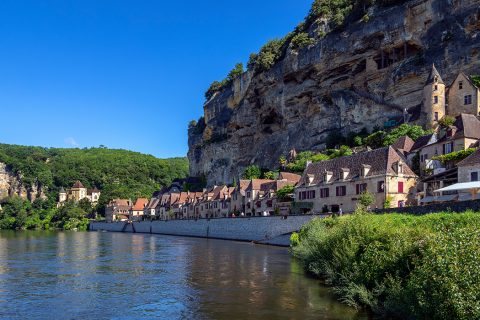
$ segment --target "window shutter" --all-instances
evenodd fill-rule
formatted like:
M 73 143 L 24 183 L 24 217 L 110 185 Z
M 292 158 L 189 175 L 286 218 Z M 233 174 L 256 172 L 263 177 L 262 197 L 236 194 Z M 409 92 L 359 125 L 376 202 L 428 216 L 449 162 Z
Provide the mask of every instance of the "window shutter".
M 398 182 L 398 191 L 399 193 L 403 193 L 404 192 L 403 183 L 404 182 Z

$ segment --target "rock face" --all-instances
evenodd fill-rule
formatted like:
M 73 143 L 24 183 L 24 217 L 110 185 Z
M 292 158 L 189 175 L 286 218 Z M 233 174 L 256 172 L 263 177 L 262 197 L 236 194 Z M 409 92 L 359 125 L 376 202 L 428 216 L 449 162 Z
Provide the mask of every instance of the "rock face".
M 470 74 L 480 74 L 480 0 L 428 0 L 423 1 L 408 1 L 401 5 L 385 8 L 370 8 L 369 22 L 357 21 L 346 25 L 343 29 L 331 32 L 325 37 L 316 41 L 315 45 L 299 50 L 288 49 L 283 58 L 268 71 L 256 74 L 250 71 L 235 80 L 231 86 L 216 94 L 205 104 L 206 127 L 203 131 L 196 128 L 189 129 L 189 150 L 190 174 L 194 176 L 206 175 L 209 185 L 231 182 L 239 177 L 247 165 L 257 164 L 265 168 L 278 168 L 278 158 L 293 148 L 300 150 L 323 150 L 326 136 L 333 131 L 339 131 L 345 134 L 365 128 L 383 127 L 387 121 L 404 119 L 404 110 L 408 109 L 407 121 L 424 124 L 425 120 L 421 105 L 423 86 L 434 62 L 448 86 L 460 71 Z M 312 36 L 315 32 L 313 25 L 309 31 Z
M 1 200 L 9 196 L 17 195 L 23 198 L 28 200 L 33 201 L 38 198 L 47 198 L 41 185 L 37 184 L 30 186 L 26 186 L 22 181 L 21 176 L 13 173 L 5 164 L 0 162 L 0 200 Z

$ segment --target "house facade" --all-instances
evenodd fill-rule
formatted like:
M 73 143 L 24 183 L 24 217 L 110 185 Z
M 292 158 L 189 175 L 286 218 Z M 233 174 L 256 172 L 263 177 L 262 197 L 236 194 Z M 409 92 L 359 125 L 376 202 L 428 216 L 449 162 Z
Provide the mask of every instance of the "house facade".
M 300 204 L 304 203 L 304 212 L 309 211 L 316 213 L 329 212 L 338 212 L 341 208 L 344 213 L 355 211 L 360 196 L 367 191 L 374 196 L 373 208 L 377 208 L 401 206 L 415 203 L 415 187 L 419 178 L 406 163 L 404 158 L 398 151 L 391 147 L 386 147 L 370 151 L 311 164 L 306 169 L 295 191 L 295 201 Z
M 105 218 L 107 222 L 122 221 L 127 221 L 129 218 L 130 211 L 132 207 L 132 203 L 131 200 L 125 199 L 115 199 L 111 200 L 105 208 Z

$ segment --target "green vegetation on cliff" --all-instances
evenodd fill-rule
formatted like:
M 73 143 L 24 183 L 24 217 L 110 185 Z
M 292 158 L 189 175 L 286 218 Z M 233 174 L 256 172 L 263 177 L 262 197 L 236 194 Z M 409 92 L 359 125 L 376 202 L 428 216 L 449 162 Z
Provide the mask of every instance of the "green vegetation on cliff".
M 480 217 L 478 213 L 469 212 L 464 214 L 444 213 L 416 216 L 394 214 L 384 215 L 359 214 L 337 218 L 315 219 L 304 227 L 300 233 L 292 236 L 292 250 L 295 256 L 302 260 L 306 269 L 313 274 L 322 278 L 332 287 L 341 300 L 355 307 L 365 306 L 382 315 L 410 319 L 480 319 L 480 313 L 480 233 Z

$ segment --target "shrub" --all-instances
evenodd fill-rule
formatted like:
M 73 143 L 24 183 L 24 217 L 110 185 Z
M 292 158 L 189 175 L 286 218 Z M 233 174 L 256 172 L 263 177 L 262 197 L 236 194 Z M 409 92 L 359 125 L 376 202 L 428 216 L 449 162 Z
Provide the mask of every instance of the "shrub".
M 292 237 L 292 250 L 295 256 L 302 260 L 307 271 L 325 279 L 342 301 L 353 306 L 366 306 L 375 312 L 383 315 L 404 318 L 433 319 L 480 319 L 480 271 L 478 267 L 480 256 L 480 217 L 477 213 L 469 212 L 463 214 L 443 213 L 420 216 L 412 216 L 395 214 L 383 215 L 360 215 L 346 216 L 339 218 L 315 219 L 303 227 L 297 237 Z
M 421 126 L 417 125 L 416 125 L 403 124 L 395 128 L 388 133 L 386 135 L 384 139 L 383 144 L 384 146 L 388 146 L 392 144 L 399 138 L 403 136 L 407 136 L 411 138 L 411 139 L 415 141 L 416 140 L 420 137 L 427 134 L 428 132 L 424 130 Z
M 447 115 L 438 121 L 440 126 L 445 128 L 450 126 L 454 124 L 455 120 L 455 118 L 451 116 Z
M 480 88 L 480 75 L 471 75 L 470 78 L 475 86 L 478 88 Z
M 372 205 L 375 201 L 375 198 L 373 194 L 367 191 L 364 191 L 360 196 L 358 200 L 358 204 L 361 209 L 366 209 Z
M 443 155 L 434 156 L 433 155 L 432 160 L 438 160 L 442 162 L 443 164 L 450 163 L 456 163 L 464 159 L 470 155 L 475 152 L 476 148 L 469 148 L 466 150 L 462 150 Z
M 282 200 L 286 200 L 289 196 L 291 194 L 293 194 L 295 189 L 293 185 L 287 185 L 289 186 L 285 186 L 277 191 L 277 197 Z
M 304 32 L 302 32 L 297 34 L 291 39 L 292 48 L 296 49 L 300 49 L 314 44 L 315 42 L 315 40 L 314 39 L 309 37 L 308 33 Z

